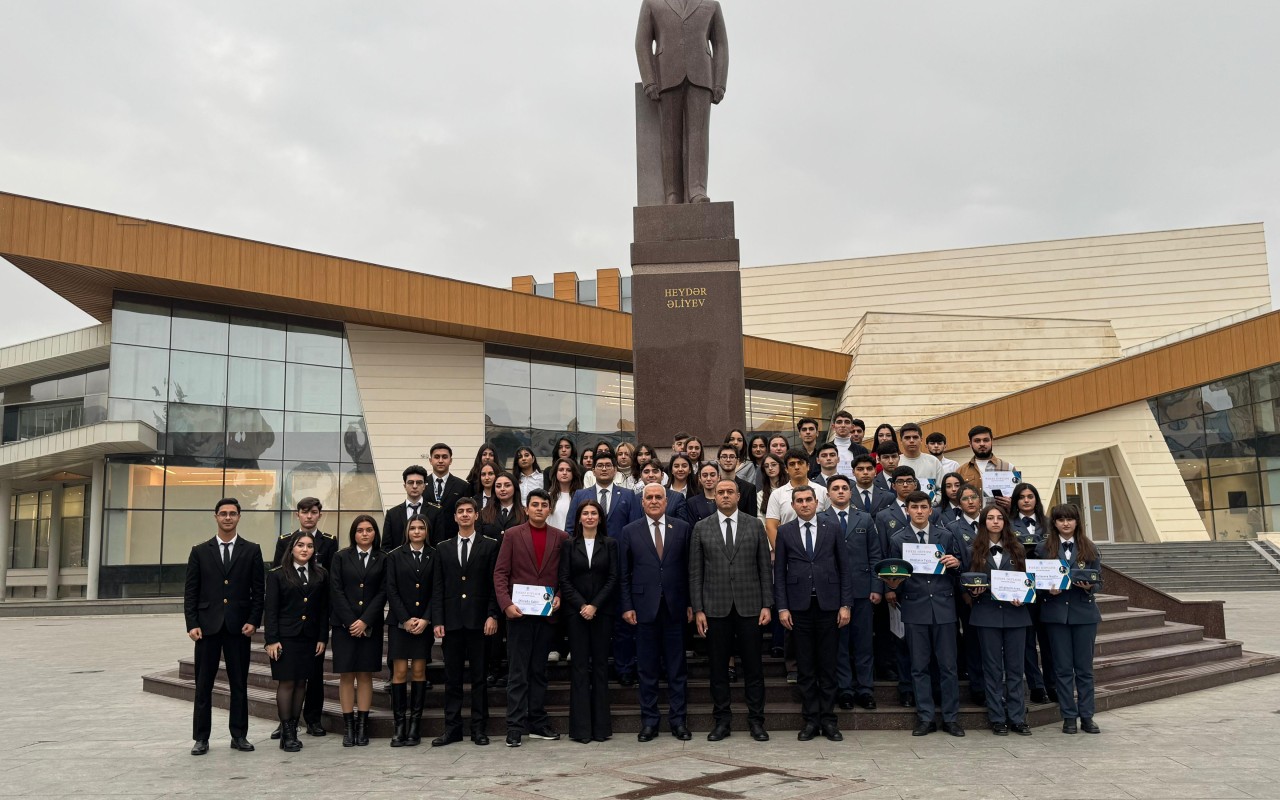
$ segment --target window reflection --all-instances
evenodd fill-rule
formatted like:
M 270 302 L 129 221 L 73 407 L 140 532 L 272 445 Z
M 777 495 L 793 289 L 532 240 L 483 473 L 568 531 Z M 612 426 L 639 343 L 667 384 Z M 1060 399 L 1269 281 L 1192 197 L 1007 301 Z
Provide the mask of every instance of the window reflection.
M 285 364 L 278 362 L 240 358 L 230 358 L 228 366 L 228 381 L 227 401 L 228 405 L 251 408 L 278 409 L 284 408 L 285 390 Z
M 173 312 L 172 321 L 172 348 L 217 354 L 226 354 L 228 347 L 228 318 L 226 314 L 192 308 L 176 307 Z
M 225 407 L 186 405 L 171 403 L 169 409 L 168 431 L 166 452 L 170 455 L 210 458 L 222 458 L 226 452 Z
M 282 322 L 270 320 L 260 320 L 232 316 L 230 326 L 230 336 L 229 353 L 234 356 L 281 361 L 285 360 L 285 326 Z
M 227 405 L 227 359 L 223 356 L 174 350 L 171 354 L 168 398 L 170 402 L 205 405 Z
M 278 460 L 283 457 L 284 412 L 241 408 L 228 408 L 227 413 L 227 458 L 249 461 L 261 459 Z

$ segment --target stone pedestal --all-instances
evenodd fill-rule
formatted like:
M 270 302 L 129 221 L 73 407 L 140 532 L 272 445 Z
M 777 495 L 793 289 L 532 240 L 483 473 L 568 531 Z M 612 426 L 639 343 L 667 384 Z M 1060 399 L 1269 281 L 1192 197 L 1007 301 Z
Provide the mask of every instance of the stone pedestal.
M 699 437 L 713 450 L 731 428 L 745 429 L 739 242 L 735 237 L 733 203 L 640 206 L 634 209 L 634 241 L 631 247 L 634 386 L 638 440 L 665 449 L 677 431 L 686 431 Z

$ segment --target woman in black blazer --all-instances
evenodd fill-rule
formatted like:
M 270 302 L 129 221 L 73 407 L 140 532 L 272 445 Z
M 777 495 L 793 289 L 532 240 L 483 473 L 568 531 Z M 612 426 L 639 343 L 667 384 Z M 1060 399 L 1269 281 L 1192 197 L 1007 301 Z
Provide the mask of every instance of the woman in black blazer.
M 272 678 L 277 681 L 276 704 L 281 726 L 280 749 L 295 753 L 303 747 L 297 736 L 297 728 L 306 692 L 308 679 L 314 670 L 316 657 L 322 655 L 328 641 L 327 611 L 329 586 L 327 572 L 314 560 L 315 540 L 312 534 L 299 530 L 293 536 L 278 565 L 267 573 L 265 588 L 265 648 L 271 661 Z
M 368 745 L 368 717 L 372 701 L 372 674 L 383 669 L 383 616 L 386 603 L 385 578 L 386 554 L 381 551 L 377 522 L 371 516 L 361 514 L 353 520 L 349 535 L 349 546 L 334 555 L 330 577 L 330 620 L 333 644 L 333 671 L 340 675 L 340 702 L 344 719 L 343 747 Z
M 617 541 L 605 535 L 603 524 L 604 512 L 598 501 L 588 500 L 578 505 L 573 536 L 563 543 L 559 565 L 559 579 L 562 609 L 566 609 L 569 645 L 571 655 L 570 738 L 581 743 L 606 741 L 612 735 L 608 686 L 608 662 L 619 583 L 619 558 Z
M 392 747 L 413 746 L 420 744 L 420 723 L 427 690 L 426 668 L 430 661 L 434 635 L 429 615 L 434 551 L 429 544 L 429 524 L 425 516 L 415 514 L 406 522 L 406 543 L 387 554 L 386 585 L 389 608 L 387 623 L 389 627 L 388 659 L 392 668 L 391 694 L 395 733 L 390 743 Z M 412 689 L 406 686 L 412 665 Z
M 1042 604 L 1040 618 L 1046 629 L 1053 657 L 1054 678 L 1057 686 L 1058 702 L 1063 720 L 1063 733 L 1075 735 L 1078 726 L 1087 733 L 1096 734 L 1101 732 L 1093 719 L 1095 709 L 1093 668 L 1094 648 L 1101 615 L 1094 595 L 1102 583 L 1073 582 L 1066 590 L 1053 590 L 1038 594 Z M 1069 569 L 1096 569 L 1101 577 L 1102 565 L 1097 547 L 1086 535 L 1079 508 L 1074 505 L 1064 504 L 1052 507 L 1046 538 L 1036 549 L 1036 558 L 1066 560 Z

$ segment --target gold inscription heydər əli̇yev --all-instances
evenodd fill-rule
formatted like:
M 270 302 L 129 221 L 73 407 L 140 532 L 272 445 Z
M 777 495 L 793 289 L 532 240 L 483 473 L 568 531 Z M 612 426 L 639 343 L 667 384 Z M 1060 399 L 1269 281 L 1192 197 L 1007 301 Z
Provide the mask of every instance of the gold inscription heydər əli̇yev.
M 664 294 L 667 299 L 666 303 L 667 309 L 702 308 L 706 302 L 707 291 L 705 287 L 687 287 L 683 288 L 669 288 L 664 290 Z

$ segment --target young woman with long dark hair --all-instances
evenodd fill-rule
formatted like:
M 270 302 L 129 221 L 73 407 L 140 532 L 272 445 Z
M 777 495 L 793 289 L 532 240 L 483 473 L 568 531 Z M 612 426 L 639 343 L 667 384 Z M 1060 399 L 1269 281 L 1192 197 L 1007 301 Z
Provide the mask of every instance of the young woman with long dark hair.
M 377 522 L 370 515 L 360 514 L 351 523 L 347 547 L 335 554 L 332 563 L 330 589 L 330 622 L 332 627 L 333 671 L 339 674 L 339 697 L 344 719 L 343 747 L 368 745 L 368 717 L 372 702 L 372 675 L 383 668 L 383 624 L 386 601 L 385 578 L 386 555 L 382 552 Z
M 277 681 L 276 701 L 278 717 L 281 723 L 280 749 L 291 753 L 303 748 L 296 731 L 309 679 L 314 670 L 316 657 L 323 654 L 329 639 L 328 614 L 329 575 L 314 558 L 316 541 L 313 534 L 301 530 L 294 533 L 277 566 L 267 573 L 265 587 L 265 642 L 273 679 Z
M 569 737 L 579 743 L 603 742 L 612 736 L 608 681 L 608 661 L 616 613 L 620 568 L 617 541 L 604 532 L 604 509 L 596 500 L 585 500 L 577 508 L 573 535 L 563 543 L 559 565 L 559 583 L 571 657 L 571 672 Z
M 392 668 L 391 695 L 395 733 L 390 743 L 392 747 L 417 746 L 421 741 L 420 724 L 428 686 L 426 670 L 434 643 L 434 636 L 429 615 L 431 595 L 434 551 L 429 544 L 429 522 L 423 515 L 415 515 L 406 522 L 406 543 L 388 554 L 386 573 L 389 635 L 388 656 Z M 493 465 L 484 464 L 485 470 Z

